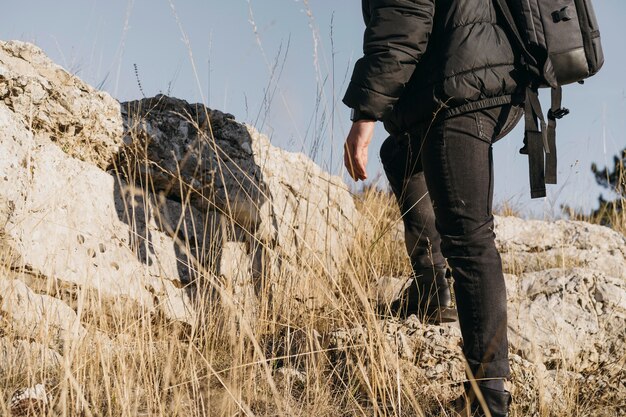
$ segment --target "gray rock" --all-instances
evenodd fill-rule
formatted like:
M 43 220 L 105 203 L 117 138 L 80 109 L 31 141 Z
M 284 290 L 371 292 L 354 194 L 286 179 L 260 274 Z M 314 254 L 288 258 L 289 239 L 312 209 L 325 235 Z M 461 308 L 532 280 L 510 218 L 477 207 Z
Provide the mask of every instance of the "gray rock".
M 569 268 L 576 267 L 590 269 L 604 272 L 608 275 L 626 280 L 626 237 L 606 227 L 579 221 L 560 220 L 551 222 L 535 220 L 525 220 L 515 217 L 496 217 L 496 242 L 501 253 L 504 266 L 509 272 L 518 275 L 524 272 L 537 271 L 555 268 Z
M 554 269 L 523 274 L 519 277 L 507 275 L 507 285 L 510 289 L 509 310 L 509 341 L 513 350 L 531 361 L 544 364 L 550 369 L 568 369 L 576 372 L 589 371 L 611 363 L 617 358 L 626 356 L 626 281 L 608 276 L 602 272 L 578 268 L 572 269 Z
M 422 323 L 416 316 L 411 316 L 406 320 L 382 320 L 370 323 L 370 327 L 359 326 L 349 329 L 335 331 L 329 334 L 329 347 L 333 354 L 333 365 L 339 375 L 343 375 L 347 382 L 361 381 L 363 390 L 369 382 L 363 380 L 362 367 L 375 361 L 377 370 L 389 374 L 389 378 L 397 378 L 399 374 L 404 384 L 412 384 L 416 394 L 423 395 L 427 399 L 446 398 L 451 399 L 458 394 L 459 384 L 464 378 L 464 360 L 462 354 L 460 332 L 456 326 L 435 326 Z

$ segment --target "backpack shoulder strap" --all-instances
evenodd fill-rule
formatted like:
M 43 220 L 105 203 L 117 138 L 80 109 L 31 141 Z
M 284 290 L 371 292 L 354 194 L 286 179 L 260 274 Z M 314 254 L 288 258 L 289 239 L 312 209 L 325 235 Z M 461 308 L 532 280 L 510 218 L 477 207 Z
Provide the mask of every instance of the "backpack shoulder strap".
M 523 54 L 526 62 L 535 67 L 538 65 L 536 60 L 533 56 L 528 50 L 515 21 L 510 8 L 506 0 L 495 0 L 495 2 L 503 16 L 506 22 L 508 28 L 517 46 Z

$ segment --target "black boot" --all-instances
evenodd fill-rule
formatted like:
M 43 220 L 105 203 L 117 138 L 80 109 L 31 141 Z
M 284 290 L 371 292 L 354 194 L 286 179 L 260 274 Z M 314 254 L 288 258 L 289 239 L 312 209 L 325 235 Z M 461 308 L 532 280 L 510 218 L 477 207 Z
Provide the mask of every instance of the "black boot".
M 512 400 L 511 395 L 507 390 L 501 391 L 495 390 L 485 387 L 478 387 L 480 391 L 480 396 L 474 392 L 469 383 L 466 383 L 465 393 L 460 397 L 456 399 L 453 405 L 457 417 L 484 417 L 490 415 L 493 417 L 508 417 L 510 405 Z M 485 410 L 485 407 L 489 411 L 489 415 Z
M 402 318 L 415 314 L 422 320 L 434 324 L 457 321 L 457 312 L 455 308 L 451 307 L 451 299 L 450 288 L 445 269 L 434 269 L 431 268 L 418 271 L 413 281 L 398 300 L 394 301 L 390 306 L 391 313 Z

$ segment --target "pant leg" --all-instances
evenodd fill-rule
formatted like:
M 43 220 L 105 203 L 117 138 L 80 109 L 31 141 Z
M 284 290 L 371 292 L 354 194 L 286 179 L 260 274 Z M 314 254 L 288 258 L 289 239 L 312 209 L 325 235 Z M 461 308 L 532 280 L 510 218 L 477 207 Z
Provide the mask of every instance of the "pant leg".
M 380 156 L 387 177 L 400 209 L 405 231 L 405 245 L 410 258 L 413 269 L 416 275 L 421 275 L 423 270 L 441 270 L 445 268 L 445 260 L 441 252 L 441 240 L 435 225 L 435 216 L 426 183 L 422 166 L 420 144 L 416 142 L 411 142 L 407 135 L 398 137 L 391 136 L 385 140 L 380 150 Z
M 424 137 L 422 158 L 426 182 L 433 204 L 436 217 L 436 227 L 441 236 L 441 249 L 452 270 L 457 307 L 464 344 L 463 349 L 466 358 L 475 377 L 509 377 L 507 330 L 506 292 L 500 256 L 495 246 L 494 219 L 492 214 L 493 180 L 492 142 L 499 131 L 498 121 L 502 111 L 508 110 L 505 106 L 458 116 L 437 122 Z

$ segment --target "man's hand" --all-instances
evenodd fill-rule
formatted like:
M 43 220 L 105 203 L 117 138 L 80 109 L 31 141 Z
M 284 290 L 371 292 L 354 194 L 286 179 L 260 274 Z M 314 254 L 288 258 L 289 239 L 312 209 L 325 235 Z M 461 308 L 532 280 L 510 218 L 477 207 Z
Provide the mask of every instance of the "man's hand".
M 373 136 L 375 121 L 369 120 L 360 120 L 353 123 L 344 146 L 344 164 L 350 175 L 355 181 L 367 179 L 366 167 L 368 159 L 368 147 Z

